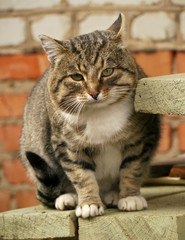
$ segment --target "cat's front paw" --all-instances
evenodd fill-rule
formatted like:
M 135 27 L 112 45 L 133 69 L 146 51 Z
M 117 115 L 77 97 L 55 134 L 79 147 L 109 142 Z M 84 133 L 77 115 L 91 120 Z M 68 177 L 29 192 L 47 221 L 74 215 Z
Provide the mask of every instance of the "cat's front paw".
M 118 206 L 119 210 L 126 211 L 137 211 L 142 210 L 147 208 L 147 203 L 144 197 L 140 196 L 128 196 L 130 197 L 122 198 L 118 201 Z
M 87 218 L 91 217 L 100 216 L 98 215 L 103 215 L 104 211 L 104 208 L 102 206 L 94 205 L 96 204 L 86 205 L 88 204 L 81 206 L 77 206 L 76 210 L 75 212 L 77 217 Z
M 57 199 L 56 197 L 55 204 L 55 208 L 59 210 L 71 209 L 72 208 L 74 209 L 76 207 L 77 203 L 77 195 L 73 193 L 68 193 L 60 195 Z

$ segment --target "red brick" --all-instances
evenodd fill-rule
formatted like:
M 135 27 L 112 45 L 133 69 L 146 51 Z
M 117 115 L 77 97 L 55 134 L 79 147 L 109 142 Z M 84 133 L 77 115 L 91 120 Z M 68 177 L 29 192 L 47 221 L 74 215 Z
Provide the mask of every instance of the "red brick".
M 185 167 L 183 166 L 174 166 L 170 171 L 170 172 L 169 176 L 172 177 L 177 177 L 184 178 L 185 180 Z
M 179 149 L 181 152 L 185 152 L 185 123 L 180 123 L 178 126 L 178 143 Z
M 49 62 L 48 62 L 46 57 L 45 54 L 30 54 L 26 55 L 20 54 L 21 55 L 1 56 L 0 57 L 0 80 L 5 80 L 10 79 L 17 80 L 34 79 L 38 79 L 47 68 L 49 66 Z
M 157 149 L 160 153 L 168 151 L 170 149 L 172 140 L 172 132 L 171 127 L 169 123 L 163 122 L 161 126 L 161 137 L 159 143 L 158 149 Z
M 176 57 L 177 71 L 177 73 L 184 73 L 185 71 L 185 52 L 177 52 Z
M 7 192 L 3 191 L 0 191 L 0 212 L 2 212 L 10 210 L 11 206 L 11 194 Z
M 183 115 L 163 115 L 163 117 L 171 119 L 185 119 L 185 116 Z
M 19 150 L 19 141 L 21 129 L 21 125 L 4 125 L 0 126 L 0 151 L 3 150 L 11 151 L 15 151 Z
M 17 208 L 21 208 L 35 206 L 40 204 L 36 199 L 35 191 L 30 190 L 28 191 L 23 191 L 19 192 L 16 194 L 16 198 Z
M 49 62 L 47 57 L 46 54 L 38 54 L 38 61 L 41 74 L 42 75 L 46 70 L 49 66 Z
M 22 117 L 23 111 L 28 94 L 1 94 L 0 97 L 0 110 L 1 108 L 0 114 L 0 118 L 20 117 Z
M 153 77 L 151 76 L 167 75 L 172 73 L 172 69 L 173 53 L 170 51 L 159 51 L 155 52 L 141 52 L 133 53 L 133 55 L 135 58 L 138 64 L 142 67 L 144 71 L 147 75 Z
M 27 174 L 26 170 L 23 165 L 19 159 L 17 159 L 13 161 L 4 161 L 2 165 L 3 171 L 5 176 L 9 183 L 16 184 L 26 183 L 33 184 L 29 178 Z

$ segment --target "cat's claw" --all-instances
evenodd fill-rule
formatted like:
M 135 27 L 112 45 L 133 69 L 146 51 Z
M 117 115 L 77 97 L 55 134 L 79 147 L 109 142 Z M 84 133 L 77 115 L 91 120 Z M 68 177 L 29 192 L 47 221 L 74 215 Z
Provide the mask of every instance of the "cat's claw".
M 60 195 L 57 199 L 56 197 L 55 204 L 55 208 L 59 210 L 61 210 L 75 208 L 77 204 L 77 195 L 73 193 L 68 193 Z
M 77 207 L 75 212 L 77 217 L 87 218 L 91 217 L 100 216 L 98 215 L 103 215 L 104 212 L 104 208 L 102 206 L 98 206 L 94 204 L 90 204 L 92 205 L 83 205 L 82 207 L 78 206 Z
M 140 196 L 128 196 L 130 197 L 123 198 L 118 201 L 118 206 L 119 210 L 124 211 L 137 211 L 142 210 L 147 208 L 147 203 L 144 197 Z

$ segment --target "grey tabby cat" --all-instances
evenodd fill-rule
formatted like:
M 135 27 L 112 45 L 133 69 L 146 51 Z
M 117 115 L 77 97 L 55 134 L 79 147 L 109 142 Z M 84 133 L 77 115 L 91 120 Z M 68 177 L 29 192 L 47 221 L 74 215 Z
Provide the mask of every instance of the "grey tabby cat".
M 104 206 L 116 206 L 122 211 L 133 211 L 147 208 L 147 202 L 140 194 L 140 187 L 151 157 L 156 149 L 159 137 L 159 120 L 157 115 L 134 113 L 134 93 L 138 80 L 146 76 L 134 59 L 122 40 L 123 17 L 121 13 L 111 27 L 104 31 L 97 31 L 61 42 L 43 35 L 39 37 L 50 62 L 50 68 L 36 84 L 26 104 L 24 114 L 24 121 L 20 143 L 20 152 L 22 160 L 30 175 L 37 185 L 37 199 L 42 203 L 47 206 L 62 210 L 76 208 L 76 216 L 86 218 L 104 214 Z

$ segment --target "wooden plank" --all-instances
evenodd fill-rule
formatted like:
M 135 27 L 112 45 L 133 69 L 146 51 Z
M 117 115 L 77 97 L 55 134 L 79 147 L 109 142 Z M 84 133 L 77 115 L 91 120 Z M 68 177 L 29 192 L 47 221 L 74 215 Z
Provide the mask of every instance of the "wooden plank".
M 136 88 L 135 103 L 134 102 L 136 112 L 140 112 L 157 114 L 157 113 L 161 114 L 165 114 L 184 115 L 185 113 L 185 73 L 181 74 L 175 74 L 163 76 L 148 78 L 144 78 L 140 80 Z
M 185 186 L 181 187 L 163 187 L 155 187 L 145 188 L 143 191 L 145 196 L 150 199 L 148 202 L 149 206 L 148 210 L 137 212 L 121 212 L 112 209 L 106 210 L 105 215 L 96 218 L 88 219 L 79 219 L 79 239 L 82 240 L 95 240 L 93 239 L 100 240 L 104 239 L 109 240 L 121 240 L 119 239 L 128 240 L 132 239 L 137 240 L 156 240 L 160 239 L 167 240 L 173 239 L 174 240 L 181 240 L 185 239 Z M 163 189 L 164 193 L 162 195 Z
M 164 186 L 153 186 L 147 187 L 149 186 L 143 187 L 141 189 L 141 193 L 148 201 L 151 200 L 156 199 L 167 196 L 175 195 L 181 193 L 185 193 L 185 185 L 183 186 L 166 186 L 162 185 Z M 167 198 L 167 202 L 169 201 Z
M 115 209 L 109 209 L 105 211 L 106 215 L 90 219 L 78 219 L 79 233 L 79 240 L 98 240 L 107 239 L 116 240 L 121 239 L 126 240 L 130 239 L 139 240 L 155 240 L 159 239 L 168 240 L 185 240 L 185 186 L 158 186 L 156 187 L 142 187 L 142 193 L 148 200 L 149 206 L 148 210 L 137 212 L 120 212 Z M 63 212 L 46 208 L 42 206 L 28 208 L 15 210 L 3 213 L 0 214 L 0 239 L 11 239 L 56 238 L 75 239 L 75 230 L 77 230 L 76 224 L 77 220 L 74 214 L 74 211 L 65 211 Z
M 6 212 L 0 214 L 0 239 L 17 239 L 50 238 L 75 237 L 75 225 L 76 219 L 74 211 L 63 211 L 63 212 L 51 209 L 41 206 L 32 207 L 28 208 L 14 210 Z

